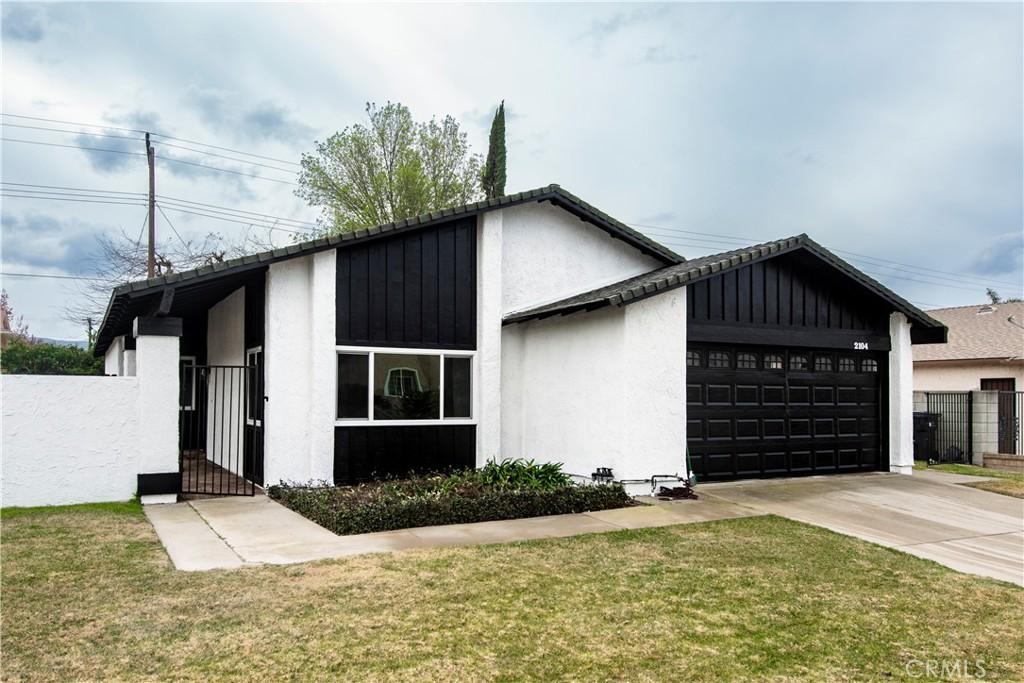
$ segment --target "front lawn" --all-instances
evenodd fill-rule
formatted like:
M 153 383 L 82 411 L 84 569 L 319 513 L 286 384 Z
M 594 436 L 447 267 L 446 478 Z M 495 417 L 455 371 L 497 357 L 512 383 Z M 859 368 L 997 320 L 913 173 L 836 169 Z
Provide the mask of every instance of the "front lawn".
M 503 545 L 424 550 L 302 565 L 199 573 L 175 572 L 138 505 L 24 511 L 2 515 L 2 677 L 6 680 L 383 680 L 672 680 L 705 681 L 776 678 L 790 680 L 919 679 L 911 660 L 982 660 L 989 680 L 1015 679 L 1024 665 L 1024 636 L 1018 622 L 1024 610 L 1024 589 L 952 571 L 918 558 L 781 518 L 763 517 Z
M 1020 498 L 1024 498 L 1024 474 L 1017 473 L 976 466 L 967 464 L 949 463 L 930 465 L 923 461 L 915 461 L 914 469 L 923 470 L 927 469 L 957 474 L 993 478 L 994 480 L 963 484 L 970 487 Z

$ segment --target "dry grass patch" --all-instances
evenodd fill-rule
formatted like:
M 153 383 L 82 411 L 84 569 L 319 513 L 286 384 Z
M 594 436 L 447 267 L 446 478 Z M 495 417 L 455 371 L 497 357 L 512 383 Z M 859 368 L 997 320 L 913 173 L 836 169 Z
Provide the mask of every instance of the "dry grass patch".
M 1004 478 L 988 481 L 983 481 L 975 483 L 963 484 L 967 486 L 991 492 L 1020 498 L 1024 498 L 1024 476 L 1019 480 Z
M 932 465 L 916 460 L 913 468 L 922 470 L 927 469 L 957 474 L 990 478 L 991 479 L 970 483 L 966 483 L 962 485 L 987 491 L 1024 499 L 1024 474 L 965 464 L 952 463 Z
M 200 573 L 175 572 L 137 505 L 28 511 L 3 515 L 2 620 L 4 680 L 174 679 L 179 680 L 277 679 L 406 680 L 711 680 L 765 678 L 819 680 L 907 678 L 907 659 L 983 659 L 991 679 L 1014 678 L 1024 665 L 1024 639 L 1018 627 L 1024 608 L 1024 590 L 951 571 L 939 565 L 784 519 L 764 517 L 504 545 L 418 551 L 302 565 Z

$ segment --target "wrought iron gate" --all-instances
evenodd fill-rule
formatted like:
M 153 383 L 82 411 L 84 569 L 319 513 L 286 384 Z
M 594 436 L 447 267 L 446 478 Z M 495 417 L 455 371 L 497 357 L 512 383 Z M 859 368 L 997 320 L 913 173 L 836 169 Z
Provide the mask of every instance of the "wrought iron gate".
M 927 411 L 929 418 L 934 420 L 934 430 L 928 435 L 927 446 L 922 450 L 929 461 L 945 463 L 970 463 L 973 449 L 973 424 L 972 411 L 973 405 L 971 392 L 925 392 Z
M 183 494 L 232 495 L 254 495 L 256 485 L 262 481 L 263 457 L 263 431 L 262 427 L 263 387 L 261 368 L 255 365 L 235 366 L 202 366 L 183 364 L 181 370 L 181 397 L 179 403 L 179 460 Z
M 1022 425 L 1022 413 L 1024 413 L 1024 392 L 1014 391 L 1000 391 L 997 396 L 997 450 L 998 454 L 1019 455 L 1024 455 L 1024 425 Z

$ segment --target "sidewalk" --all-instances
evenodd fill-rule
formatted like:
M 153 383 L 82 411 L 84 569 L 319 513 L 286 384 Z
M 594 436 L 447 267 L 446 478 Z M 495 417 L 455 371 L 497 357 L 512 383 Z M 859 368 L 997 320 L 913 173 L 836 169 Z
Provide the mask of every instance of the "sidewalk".
M 374 553 L 423 548 L 512 542 L 717 520 L 763 514 L 748 508 L 718 500 L 707 499 L 665 502 L 642 498 L 651 505 L 595 512 L 512 520 L 438 526 L 347 536 L 338 536 L 264 496 L 214 498 L 145 507 L 145 512 L 177 569 L 187 571 L 233 569 L 256 564 L 288 564 Z

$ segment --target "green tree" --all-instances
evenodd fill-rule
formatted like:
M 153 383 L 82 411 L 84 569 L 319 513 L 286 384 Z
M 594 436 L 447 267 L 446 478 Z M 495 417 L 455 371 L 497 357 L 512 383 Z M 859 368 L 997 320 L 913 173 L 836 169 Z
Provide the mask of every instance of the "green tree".
M 6 348 L 0 354 L 0 369 L 6 374 L 61 375 L 102 375 L 104 362 L 102 358 L 96 358 L 87 350 L 70 346 L 63 346 L 45 343 L 33 343 L 20 339 L 12 339 Z
M 481 186 L 486 198 L 493 198 L 505 195 L 506 173 L 506 154 L 504 101 L 502 100 L 494 116 L 490 132 L 488 152 L 481 178 Z
M 471 153 L 467 138 L 453 117 L 433 118 L 425 122 L 415 122 L 408 108 L 401 104 L 388 102 L 382 107 L 367 102 L 368 125 L 355 124 L 316 144 L 315 152 L 302 155 L 297 195 L 321 210 L 322 234 L 335 234 L 399 220 L 435 210 L 468 203 L 479 199 L 480 157 Z

